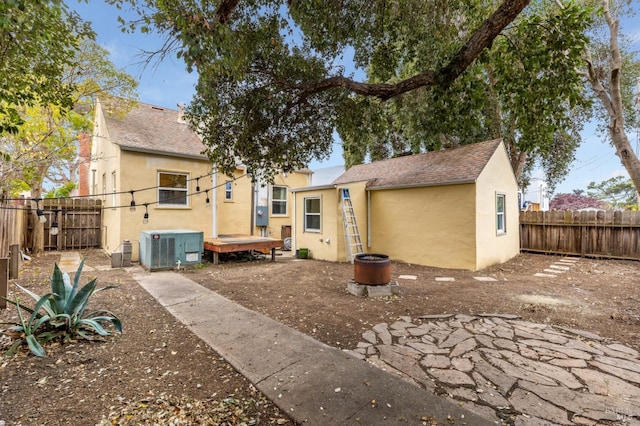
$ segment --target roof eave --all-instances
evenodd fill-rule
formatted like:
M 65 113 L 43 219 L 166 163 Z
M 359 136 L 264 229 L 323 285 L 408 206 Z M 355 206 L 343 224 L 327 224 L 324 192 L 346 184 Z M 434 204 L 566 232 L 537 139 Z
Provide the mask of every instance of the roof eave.
M 368 191 L 382 190 L 399 189 L 405 189 L 425 187 L 448 186 L 454 185 L 469 184 L 473 184 L 477 183 L 477 179 L 470 179 L 466 180 L 452 181 L 443 182 L 429 183 L 407 184 L 394 185 L 380 186 L 373 186 L 365 188 Z
M 120 148 L 124 151 L 144 153 L 183 158 L 202 160 L 207 160 L 208 162 L 208 157 L 203 155 L 188 154 L 171 152 L 159 150 L 150 149 L 146 148 L 132 147 L 120 144 L 119 143 Z

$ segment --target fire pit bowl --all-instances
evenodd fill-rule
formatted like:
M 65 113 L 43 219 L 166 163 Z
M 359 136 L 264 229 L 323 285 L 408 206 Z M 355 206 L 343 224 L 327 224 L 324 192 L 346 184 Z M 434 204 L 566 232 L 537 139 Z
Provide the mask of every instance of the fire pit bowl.
M 389 256 L 382 254 L 361 253 L 356 255 L 354 259 L 354 281 L 357 283 L 367 285 L 385 285 L 389 283 L 391 279 L 390 261 Z

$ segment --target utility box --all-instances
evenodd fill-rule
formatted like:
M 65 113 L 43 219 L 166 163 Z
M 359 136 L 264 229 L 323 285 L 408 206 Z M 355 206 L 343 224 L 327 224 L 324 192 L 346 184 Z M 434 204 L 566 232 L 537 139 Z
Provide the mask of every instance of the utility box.
M 268 206 L 257 206 L 256 209 L 256 226 L 261 227 L 265 227 L 269 225 L 268 208 Z
M 140 263 L 150 270 L 168 269 L 186 265 L 193 265 L 201 263 L 201 258 L 204 247 L 203 232 L 180 229 L 162 230 L 142 231 L 140 235 Z

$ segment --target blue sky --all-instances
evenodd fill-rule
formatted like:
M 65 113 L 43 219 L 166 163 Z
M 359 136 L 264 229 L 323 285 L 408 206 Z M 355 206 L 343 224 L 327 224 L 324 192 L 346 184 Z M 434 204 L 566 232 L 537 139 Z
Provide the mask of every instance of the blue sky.
M 173 57 L 167 57 L 161 62 L 143 66 L 141 50 L 156 51 L 164 41 L 153 34 L 121 33 L 117 17 L 124 13 L 103 2 L 94 0 L 88 3 L 69 3 L 84 19 L 92 22 L 93 27 L 97 34 L 97 41 L 111 53 L 111 61 L 117 66 L 124 69 L 139 80 L 140 84 L 138 89 L 140 101 L 159 106 L 176 109 L 179 103 L 189 103 L 195 91 L 197 75 L 186 71 L 184 64 Z M 576 153 L 576 159 L 572 165 L 570 175 L 556 188 L 556 193 L 570 192 L 574 189 L 585 189 L 591 180 L 598 182 L 626 173 L 612 147 L 595 133 L 595 125 L 589 124 L 582 133 L 583 143 Z M 636 50 L 640 52 L 640 17 L 636 16 L 622 22 L 620 32 L 630 37 Z M 334 166 L 342 163 L 342 153 L 340 144 L 336 142 L 330 159 L 322 163 L 313 162 L 310 166 L 313 170 L 320 168 Z M 628 134 L 634 148 L 640 144 L 638 132 Z M 634 7 L 640 12 L 640 4 L 634 1 Z

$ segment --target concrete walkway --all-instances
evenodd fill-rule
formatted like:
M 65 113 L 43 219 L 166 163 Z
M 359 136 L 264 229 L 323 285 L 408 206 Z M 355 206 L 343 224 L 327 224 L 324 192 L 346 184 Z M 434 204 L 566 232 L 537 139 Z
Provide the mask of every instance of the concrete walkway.
M 486 418 L 465 410 L 455 403 L 439 397 L 335 348 L 330 347 L 308 336 L 260 314 L 247 309 L 221 296 L 174 272 L 159 272 L 149 273 L 140 269 L 133 273 L 133 278 L 173 315 L 246 377 L 264 394 L 297 422 L 312 425 L 328 425 L 436 424 L 481 426 L 495 424 Z

